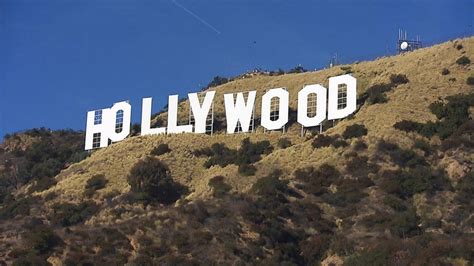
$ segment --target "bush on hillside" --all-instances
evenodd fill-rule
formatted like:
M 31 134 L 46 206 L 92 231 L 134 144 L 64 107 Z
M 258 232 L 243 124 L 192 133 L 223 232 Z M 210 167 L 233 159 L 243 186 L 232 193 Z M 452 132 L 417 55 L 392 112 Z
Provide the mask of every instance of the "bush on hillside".
M 268 154 L 272 152 L 273 148 L 268 140 L 254 142 L 256 143 L 250 142 L 249 138 L 245 138 L 241 143 L 241 147 L 237 150 L 230 149 L 221 143 L 215 143 L 209 148 L 205 148 L 194 151 L 195 156 L 206 156 L 211 157 L 205 162 L 204 167 L 209 168 L 214 165 L 218 165 L 224 167 L 230 164 L 234 164 L 240 166 L 240 172 L 247 175 L 252 173 L 254 167 L 251 164 L 258 162 L 263 154 Z
M 9 219 L 13 218 L 17 216 L 26 216 L 30 214 L 30 207 L 37 199 L 34 197 L 27 197 L 18 199 L 14 199 L 13 196 L 7 196 L 2 204 L 2 208 L 0 208 L 0 219 Z
M 250 164 L 240 164 L 238 168 L 238 172 L 243 175 L 246 176 L 251 176 L 256 174 L 257 168 L 254 166 Z
M 270 174 L 259 179 L 253 185 L 251 190 L 255 193 L 261 196 L 265 196 L 270 197 L 276 195 L 280 193 L 285 193 L 288 189 L 287 185 L 288 181 L 280 179 L 281 172 L 280 170 L 276 170 Z
M 329 147 L 333 142 L 335 140 L 331 136 L 323 134 L 319 134 L 313 139 L 312 144 L 312 146 L 315 148 Z
M 108 181 L 103 174 L 97 174 L 88 179 L 85 186 L 85 190 L 84 194 L 89 197 L 93 195 L 95 192 L 96 191 L 105 188 L 105 186 L 108 182 Z
M 206 156 L 210 157 L 204 164 L 205 168 L 209 168 L 214 165 L 218 165 L 224 167 L 230 164 L 235 163 L 235 159 L 237 155 L 237 151 L 230 149 L 222 143 L 215 143 L 209 148 L 205 148 L 194 151 L 195 156 Z
M 302 188 L 306 193 L 311 194 L 318 196 L 328 192 L 329 186 L 333 183 L 339 178 L 340 178 L 340 174 L 334 166 L 327 164 L 322 164 L 319 168 L 309 167 L 304 168 L 296 170 L 294 174 L 295 178 L 300 182 L 302 182 Z
M 278 147 L 282 149 L 285 149 L 292 146 L 293 145 L 289 139 L 287 138 L 280 138 L 278 141 Z
M 215 76 L 212 80 L 207 86 L 207 88 L 215 87 L 221 85 L 222 85 L 229 82 L 229 79 L 225 77 L 217 76 Z
M 38 192 L 46 190 L 53 186 L 57 184 L 57 182 L 55 178 L 51 177 L 42 177 L 37 179 L 36 179 L 33 184 L 29 190 L 30 194 L 32 192 Z
M 387 102 L 387 99 L 385 93 L 389 91 L 393 88 L 393 84 L 387 84 L 383 83 L 381 84 L 376 84 L 368 88 L 366 92 L 361 96 L 363 98 L 360 100 L 365 101 L 366 99 L 368 103 L 371 104 L 383 103 Z
M 57 203 L 52 206 L 53 211 L 50 216 L 50 220 L 55 224 L 59 224 L 66 227 L 69 226 L 84 222 L 93 215 L 99 210 L 98 206 L 92 202 L 83 202 L 79 204 L 65 203 Z
M 471 204 L 471 207 L 474 202 L 472 195 L 474 195 L 474 170 L 470 170 L 472 171 L 460 180 L 460 181 L 455 188 L 456 188 L 457 192 L 456 199 L 457 201 L 463 204 Z
M 421 230 L 419 227 L 420 221 L 415 209 L 416 208 L 411 208 L 403 212 L 398 215 L 394 215 L 393 219 L 390 224 L 391 228 L 390 229 L 392 233 L 401 238 L 409 237 L 420 234 Z
M 366 127 L 362 124 L 354 124 L 347 127 L 346 128 L 343 133 L 343 137 L 346 139 L 356 138 L 367 135 L 368 131 Z
M 425 156 L 429 156 L 433 152 L 433 148 L 431 147 L 429 143 L 425 142 L 424 140 L 418 139 L 419 140 L 415 140 L 413 147 L 413 148 L 418 149 L 422 151 L 423 151 Z
M 26 150 L 3 151 L 5 158 L 12 158 L 7 164 L 12 164 L 4 168 L 11 169 L 16 168 L 15 175 L 4 176 L 6 181 L 5 188 L 14 189 L 31 182 L 32 186 L 30 187 L 29 192 L 44 190 L 55 184 L 55 176 L 68 164 L 79 161 L 87 157 L 87 153 L 83 149 L 83 133 L 70 130 L 62 130 L 54 131 L 44 128 L 26 130 L 23 134 L 36 138 L 32 144 L 25 146 Z M 14 135 L 10 138 L 16 138 L 20 141 L 19 133 Z
M 446 75 L 450 74 L 450 72 L 447 68 L 443 68 L 441 72 L 442 75 Z
M 208 185 L 212 188 L 214 197 L 221 197 L 229 192 L 232 188 L 232 187 L 225 182 L 225 178 L 222 176 L 215 176 L 209 180 Z
M 392 74 L 390 77 L 390 82 L 393 84 L 397 85 L 401 84 L 405 84 L 409 82 L 408 78 L 403 74 Z
M 242 142 L 237 154 L 237 159 L 236 161 L 238 165 L 247 164 L 251 164 L 256 162 L 260 160 L 262 154 L 268 154 L 272 152 L 273 148 L 268 140 L 260 141 L 254 143 L 250 142 L 249 138 L 245 138 Z
M 167 144 L 161 143 L 163 144 L 160 144 L 151 151 L 151 155 L 158 156 L 165 154 L 171 151 L 171 150 Z
M 407 208 L 404 202 L 405 201 L 403 201 L 397 197 L 390 195 L 389 195 L 384 198 L 383 203 L 387 205 L 396 211 L 405 211 Z
M 303 73 L 308 71 L 303 67 L 304 66 L 299 65 L 289 70 L 288 73 Z
M 470 85 L 474 85 L 474 76 L 471 76 L 467 78 L 466 83 L 466 84 Z
M 409 81 L 406 75 L 400 74 L 391 74 L 389 83 L 382 83 L 373 85 L 367 89 L 365 93 L 362 94 L 358 100 L 358 104 L 362 104 L 366 102 L 369 104 L 386 103 L 387 99 L 386 92 L 388 92 L 399 85 L 408 83 Z
M 131 187 L 131 191 L 147 202 L 151 202 L 155 201 L 164 204 L 169 204 L 173 203 L 186 193 L 186 188 L 172 180 L 171 174 L 167 166 L 158 159 L 152 157 L 148 157 L 139 161 L 133 166 L 127 179 L 128 182 Z
M 344 74 L 349 74 L 353 73 L 352 67 L 350 66 L 341 66 L 340 68 L 343 72 L 344 70 Z
M 358 180 L 348 179 L 344 179 L 339 181 L 337 187 L 337 191 L 334 193 L 327 193 L 322 195 L 323 201 L 329 204 L 340 207 L 345 207 L 351 204 L 354 204 L 359 202 L 365 197 L 369 195 L 363 191 L 363 183 L 359 183 Z
M 333 141 L 332 145 L 334 148 L 346 147 L 350 145 L 344 140 L 339 138 Z
M 129 135 L 134 136 L 138 136 L 141 132 L 141 125 L 138 123 L 134 123 L 131 128 L 131 134 Z
M 353 147 L 355 151 L 360 151 L 367 150 L 368 146 L 367 145 L 363 140 L 359 139 L 360 140 L 356 140 L 354 144 L 354 147 Z
M 467 65 L 471 63 L 470 59 L 468 57 L 464 56 L 461 57 L 456 60 L 456 63 L 459 65 Z
M 433 171 L 429 167 L 418 165 L 410 169 L 402 170 L 387 170 L 382 173 L 382 176 L 378 186 L 384 191 L 390 194 L 392 194 L 404 199 L 412 197 L 414 194 L 423 192 L 432 193 L 432 192 L 446 189 L 450 187 L 449 183 L 443 173 L 438 171 Z
M 347 160 L 346 165 L 346 171 L 350 174 L 355 177 L 366 177 L 370 173 L 375 173 L 378 171 L 379 167 L 375 164 L 369 163 L 369 160 L 367 156 L 360 156 L 356 153 L 355 156 L 351 156 L 351 158 Z
M 451 136 L 457 129 L 470 120 L 469 108 L 474 107 L 474 94 L 465 95 L 461 94 L 446 97 L 446 102 L 442 102 L 438 101 L 431 104 L 429 107 L 432 113 L 435 114 L 439 121 L 433 122 L 430 121 L 424 124 L 405 120 L 398 122 L 394 125 L 395 128 L 409 132 L 410 131 L 415 131 L 424 136 L 431 137 L 434 135 L 438 135 L 443 140 Z
M 474 149 L 474 120 L 468 120 L 454 131 L 452 135 L 448 138 L 442 141 L 441 148 L 442 151 L 446 151 L 450 149 L 454 149 L 462 147 L 466 149 Z
M 347 142 L 338 135 L 331 136 L 329 135 L 323 134 L 319 134 L 313 139 L 312 144 L 313 148 L 319 148 L 332 146 L 336 148 L 348 146 Z
M 397 122 L 392 126 L 396 129 L 407 132 L 418 131 L 422 126 L 420 123 L 407 120 L 403 120 L 398 122 Z
M 301 249 L 301 253 L 304 258 L 307 265 L 311 265 L 312 262 L 318 261 L 322 259 L 326 252 L 329 248 L 331 239 L 331 235 L 322 234 L 318 234 L 313 236 L 310 236 L 307 240 L 300 242 Z
M 60 238 L 57 236 L 51 228 L 45 225 L 40 225 L 27 232 L 23 234 L 22 239 L 25 245 L 29 251 L 35 254 L 44 254 L 50 251 L 61 242 Z
M 381 153 L 389 155 L 390 158 L 393 162 L 401 167 L 409 167 L 424 166 L 428 164 L 425 159 L 412 150 L 407 150 L 400 148 L 397 144 L 391 143 L 383 140 L 379 140 L 377 147 L 377 151 Z

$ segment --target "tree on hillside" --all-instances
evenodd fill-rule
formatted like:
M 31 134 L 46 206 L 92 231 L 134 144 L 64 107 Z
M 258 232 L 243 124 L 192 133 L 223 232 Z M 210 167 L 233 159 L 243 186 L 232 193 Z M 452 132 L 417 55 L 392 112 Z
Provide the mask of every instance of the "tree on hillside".
M 177 183 L 172 179 L 170 171 L 166 165 L 156 158 L 148 157 L 139 161 L 133 166 L 127 179 L 128 182 L 131 187 L 131 191 L 141 198 L 146 201 L 154 201 L 165 204 L 172 204 L 182 196 L 186 191 L 185 187 Z

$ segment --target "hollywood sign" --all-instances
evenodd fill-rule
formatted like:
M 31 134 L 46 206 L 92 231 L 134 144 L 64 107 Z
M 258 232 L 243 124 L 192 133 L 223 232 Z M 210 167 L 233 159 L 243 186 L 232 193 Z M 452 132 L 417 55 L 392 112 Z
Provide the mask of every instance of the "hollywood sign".
M 356 111 L 356 79 L 349 74 L 329 78 L 329 90 L 319 84 L 306 85 L 298 92 L 297 107 L 297 122 L 303 127 L 314 127 L 320 125 L 325 119 L 332 120 L 344 118 Z M 178 125 L 178 95 L 171 95 L 168 99 L 168 116 L 167 127 L 151 128 L 151 120 L 152 98 L 142 98 L 141 135 L 189 133 L 206 133 L 206 127 L 216 91 L 207 91 L 200 101 L 198 93 L 189 93 L 188 98 L 193 118 L 193 124 L 183 125 Z M 131 120 L 131 105 L 127 102 L 123 101 L 113 104 L 112 107 L 88 112 L 85 142 L 85 150 L 107 147 L 110 142 L 118 142 L 124 139 L 130 134 Z M 234 134 L 239 126 L 239 132 L 249 132 L 251 123 L 254 118 L 256 91 L 249 91 L 245 98 L 243 92 L 237 93 L 224 94 L 224 100 L 227 128 L 227 134 Z M 279 130 L 288 123 L 289 107 L 289 92 L 283 88 L 276 88 L 266 91 L 261 100 L 261 126 L 267 130 Z M 311 96 L 315 101 L 315 111 L 313 116 L 308 111 L 308 100 Z M 272 104 L 274 99 L 278 99 L 278 117 L 272 116 Z M 342 93 L 345 100 L 344 107 L 339 105 L 341 85 L 346 89 Z

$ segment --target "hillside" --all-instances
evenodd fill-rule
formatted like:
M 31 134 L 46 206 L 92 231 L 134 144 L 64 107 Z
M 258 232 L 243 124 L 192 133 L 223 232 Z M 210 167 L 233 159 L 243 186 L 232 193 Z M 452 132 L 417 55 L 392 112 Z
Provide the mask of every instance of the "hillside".
M 257 90 L 256 117 L 260 116 L 260 98 L 267 88 L 286 87 L 290 94 L 290 108 L 296 110 L 297 93 L 306 84 L 320 83 L 327 87 L 328 78 L 350 72 L 358 81 L 358 111 L 349 118 L 325 124 L 325 134 L 308 133 L 300 137 L 300 127 L 294 122 L 286 133 L 264 132 L 259 126 L 256 133 L 228 135 L 220 131 L 212 135 L 183 134 L 164 136 L 134 136 L 89 154 L 82 152 L 83 133 L 70 131 L 52 132 L 44 129 L 7 136 L 0 148 L 0 201 L 0 262 L 61 265 L 82 263 L 146 265 L 157 264 L 240 264 L 341 265 L 404 265 L 408 264 L 471 265 L 474 259 L 473 145 L 474 73 L 470 60 L 474 60 L 474 37 L 452 41 L 408 53 L 311 72 L 273 76 L 260 74 L 207 89 L 216 91 L 214 111 L 219 125 L 224 123 L 223 93 Z M 164 193 L 130 181 L 136 176 L 159 175 L 168 179 L 157 185 Z M 180 120 L 187 121 L 189 106 L 186 101 L 180 103 Z M 153 122 L 165 121 L 166 113 L 160 113 Z

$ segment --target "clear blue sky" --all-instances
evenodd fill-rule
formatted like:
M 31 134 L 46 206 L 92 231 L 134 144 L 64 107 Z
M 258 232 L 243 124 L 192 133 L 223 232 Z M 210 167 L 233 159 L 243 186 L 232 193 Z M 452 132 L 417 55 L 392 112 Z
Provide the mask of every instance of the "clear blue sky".
M 133 121 L 139 121 L 142 97 L 150 96 L 154 98 L 154 111 L 165 105 L 169 94 L 179 94 L 181 98 L 205 85 L 216 75 L 233 76 L 257 67 L 267 69 L 290 68 L 300 64 L 309 69 L 323 68 L 336 51 L 345 62 L 372 58 L 394 52 L 398 28 L 408 29 L 409 36 L 420 35 L 424 43 L 431 44 L 473 34 L 473 0 L 399 0 L 331 1 L 243 0 L 57 0 L 0 0 L 0 135 L 34 127 L 69 128 L 85 130 L 86 111 L 106 107 L 120 100 L 131 100 Z

